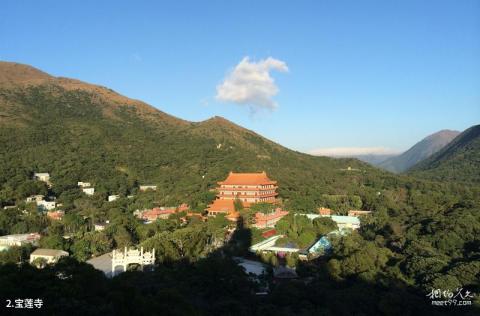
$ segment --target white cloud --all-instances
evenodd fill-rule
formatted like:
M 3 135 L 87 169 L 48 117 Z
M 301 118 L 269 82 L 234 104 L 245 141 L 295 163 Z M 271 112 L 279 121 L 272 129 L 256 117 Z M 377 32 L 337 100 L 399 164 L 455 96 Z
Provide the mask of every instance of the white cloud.
M 310 154 L 319 156 L 340 157 L 349 157 L 363 155 L 390 155 L 399 154 L 399 151 L 394 150 L 389 148 L 381 147 L 335 147 L 333 148 L 322 148 L 314 149 L 309 151 Z
M 269 57 L 258 62 L 250 61 L 249 57 L 244 57 L 240 62 L 226 77 L 222 83 L 217 86 L 217 90 L 216 99 L 222 102 L 229 102 L 249 106 L 252 111 L 260 109 L 274 109 L 278 106 L 272 98 L 279 92 L 279 90 L 270 74 L 271 69 L 283 72 L 288 72 L 288 68 L 285 62 Z

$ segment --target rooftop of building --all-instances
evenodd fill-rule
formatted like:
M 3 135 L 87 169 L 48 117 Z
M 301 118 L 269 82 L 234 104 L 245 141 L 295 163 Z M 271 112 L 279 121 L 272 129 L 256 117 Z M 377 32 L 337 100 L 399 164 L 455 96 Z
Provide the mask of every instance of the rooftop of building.
M 176 208 L 172 207 L 170 208 L 160 207 L 156 207 L 150 210 L 147 210 L 142 213 L 145 215 L 147 214 L 152 215 L 171 214 L 176 212 Z
M 350 216 L 343 216 L 337 215 L 336 215 L 329 216 L 333 219 L 332 220 L 338 223 L 342 223 L 357 224 L 359 225 L 360 223 L 360 219 L 359 221 L 358 217 Z
M 360 221 L 358 217 L 353 216 L 335 215 L 330 215 L 310 214 L 304 214 L 298 213 L 295 215 L 299 215 L 306 216 L 312 220 L 316 218 L 323 217 L 328 217 L 330 218 L 337 223 L 342 224 L 355 224 L 360 225 Z
M 264 238 L 268 238 L 273 236 L 277 234 L 277 231 L 275 229 L 272 229 L 268 230 L 262 233 L 262 237 Z
M 235 210 L 234 201 L 235 200 L 223 199 L 215 199 L 208 207 L 208 211 L 225 212 L 230 212 Z
M 261 262 L 250 260 L 244 258 L 238 257 L 234 257 L 234 259 L 237 263 L 239 266 L 243 267 L 246 273 L 248 274 L 252 273 L 258 276 L 263 274 L 266 273 L 267 265 Z
M 282 217 L 290 213 L 289 212 L 280 209 L 276 209 L 275 211 L 266 214 L 261 212 L 257 212 L 255 215 L 255 219 L 258 220 L 267 220 L 274 219 L 280 217 Z
M 264 171 L 259 173 L 238 173 L 230 172 L 228 176 L 224 181 L 218 182 L 218 184 L 223 185 L 250 185 L 273 184 L 277 183 L 268 178 L 267 174 Z
M 59 256 L 68 255 L 68 252 L 62 250 L 54 249 L 39 248 L 37 249 L 31 253 L 31 255 L 52 257 Z
M 9 240 L 18 240 L 22 241 L 35 240 L 40 239 L 41 236 L 37 233 L 28 233 L 26 234 L 15 234 L 0 236 L 0 239 Z

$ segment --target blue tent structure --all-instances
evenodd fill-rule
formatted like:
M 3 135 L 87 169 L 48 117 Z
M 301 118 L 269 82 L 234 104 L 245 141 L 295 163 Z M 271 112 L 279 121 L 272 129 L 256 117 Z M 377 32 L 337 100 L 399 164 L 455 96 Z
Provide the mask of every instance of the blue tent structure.
M 342 236 L 347 234 L 351 231 L 348 229 L 339 229 L 341 230 L 336 230 L 331 232 L 326 235 L 323 236 L 309 248 L 308 249 L 308 253 L 314 254 L 323 253 L 327 253 L 331 251 L 332 250 L 332 246 L 330 241 L 327 236 L 338 235 Z
M 327 237 L 328 236 L 322 236 L 316 243 L 311 246 L 308 250 L 309 253 L 314 253 L 327 252 L 331 250 L 332 246 L 330 242 Z

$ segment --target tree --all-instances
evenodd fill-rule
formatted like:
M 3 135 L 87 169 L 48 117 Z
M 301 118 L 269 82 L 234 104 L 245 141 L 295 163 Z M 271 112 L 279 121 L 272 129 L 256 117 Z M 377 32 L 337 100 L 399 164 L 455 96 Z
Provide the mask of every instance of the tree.
M 46 195 L 48 191 L 48 187 L 47 186 L 44 182 L 32 180 L 26 180 L 26 181 L 19 185 L 19 186 L 16 191 L 19 197 L 19 199 L 23 199 L 29 196 L 34 195 Z
M 239 212 L 243 210 L 244 208 L 242 201 L 238 198 L 237 197 L 234 201 L 234 207 L 235 211 Z
M 288 253 L 286 257 L 286 262 L 287 266 L 291 268 L 295 268 L 297 265 L 299 259 L 298 258 L 298 254 L 294 253 Z
M 80 240 L 75 240 L 71 248 L 71 250 L 75 258 L 80 261 L 85 261 L 91 257 L 91 251 L 90 246 L 91 248 L 90 242 L 84 239 L 78 239 Z
M 49 235 L 42 237 L 40 240 L 40 245 L 42 248 L 63 250 L 64 249 L 66 244 L 65 241 L 62 236 L 56 235 Z
M 4 264 L 11 263 L 17 264 L 21 263 L 28 262 L 30 253 L 32 252 L 33 248 L 30 244 L 28 244 L 24 246 L 14 246 L 10 247 L 6 250 L 0 251 L 0 264 Z
M 32 263 L 32 265 L 38 268 L 43 268 L 47 266 L 47 264 L 48 264 L 46 259 L 41 257 L 34 259 Z
M 313 226 L 318 236 L 319 235 L 325 235 L 329 233 L 338 229 L 336 222 L 334 222 L 331 218 L 327 217 L 321 217 L 313 220 Z
M 125 227 L 121 226 L 117 226 L 115 230 L 114 231 L 113 236 L 114 244 L 116 248 L 120 248 L 127 247 L 133 244 L 132 239 L 132 237 L 130 233 Z
M 278 267 L 279 263 L 279 261 L 276 255 L 274 254 L 268 259 L 270 259 L 269 262 L 273 267 Z
M 332 240 L 333 246 L 333 257 L 330 261 L 328 266 L 331 274 L 339 278 L 346 278 L 354 276 L 360 277 L 368 281 L 372 281 L 378 273 L 382 272 L 390 258 L 393 256 L 392 252 L 387 248 L 378 247 L 374 242 L 364 240 L 358 233 L 353 234 Z
M 274 212 L 275 206 L 273 204 L 265 202 L 254 203 L 250 208 L 250 210 L 255 213 L 259 212 L 262 213 L 266 214 L 269 213 Z

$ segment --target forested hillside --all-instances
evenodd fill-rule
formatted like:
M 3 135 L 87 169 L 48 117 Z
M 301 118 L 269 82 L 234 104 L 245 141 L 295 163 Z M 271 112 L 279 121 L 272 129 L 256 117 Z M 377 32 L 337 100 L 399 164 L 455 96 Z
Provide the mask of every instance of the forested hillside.
M 453 140 L 461 132 L 449 130 L 442 130 L 423 139 L 417 143 L 405 152 L 399 155 L 387 159 L 375 165 L 379 167 L 394 172 L 398 173 L 407 171 L 410 168 L 421 161 L 428 158 L 440 150 Z
M 0 187 L 0 203 L 13 204 L 12 196 L 21 199 L 33 192 L 21 188 L 34 172 L 48 172 L 52 175 L 53 190 L 61 200 L 77 189 L 77 181 L 91 181 L 99 193 L 124 194 L 132 193 L 141 184 L 158 184 L 158 198 L 167 202 L 191 202 L 211 188 L 231 171 L 265 171 L 280 184 L 280 195 L 285 199 L 302 196 L 308 196 L 316 199 L 323 194 L 341 194 L 357 191 L 359 186 L 383 188 L 384 183 L 396 183 L 398 179 L 354 159 L 340 160 L 307 155 L 289 150 L 237 125 L 219 117 L 196 123 L 184 121 L 165 114 L 140 102 L 128 99 L 106 89 L 66 79 L 58 79 L 51 77 L 29 81 L 12 76 L 13 80 L 4 80 L 0 85 Z M 27 67 L 3 63 L 0 67 L 20 69 Z M 355 170 L 347 171 L 348 166 Z
M 455 138 L 454 140 L 436 154 L 414 166 L 411 170 L 411 174 L 420 178 L 426 178 L 441 181 L 457 181 L 480 185 L 480 125 L 476 125 L 466 130 Z

